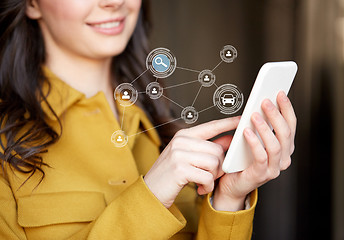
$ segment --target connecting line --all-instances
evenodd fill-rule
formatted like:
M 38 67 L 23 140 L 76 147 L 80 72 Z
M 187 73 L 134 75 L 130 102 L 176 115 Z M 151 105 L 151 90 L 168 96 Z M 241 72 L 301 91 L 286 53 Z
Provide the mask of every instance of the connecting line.
M 163 97 L 172 102 L 183 109 L 185 108 L 179 104 L 171 99 L 167 97 L 164 95 L 162 95 Z
M 179 67 L 177 66 L 176 68 L 183 70 L 194 72 L 200 73 L 202 71 L 199 71 L 187 68 Z
M 224 61 L 222 61 L 218 63 L 212 70 L 212 73 L 220 64 Z
M 149 70 L 147 68 L 146 70 L 133 80 L 131 83 L 132 84 L 144 74 Z
M 196 80 L 192 81 L 180 84 L 170 86 L 166 87 L 162 88 L 164 89 L 167 89 L 177 87 L 184 85 L 189 84 L 196 82 L 199 82 L 199 80 Z
M 216 106 L 214 105 L 212 106 L 211 106 L 207 108 L 200 111 L 197 112 L 200 113 L 208 110 Z
M 127 137 L 129 138 L 137 135 L 148 131 L 162 126 L 173 122 L 177 121 L 181 119 L 181 117 L 170 121 L 156 126 L 145 130 L 129 136 Z
M 147 92 L 145 91 L 141 91 L 143 92 L 138 92 L 138 94 L 145 94 Z
M 215 88 L 219 88 L 219 87 L 214 81 L 214 85 L 217 87 Z
M 203 86 L 201 85 L 195 98 L 191 106 L 193 107 L 200 92 Z
M 123 111 L 121 125 L 121 129 L 123 132 L 123 124 L 124 120 L 125 110 L 126 107 L 123 107 Z
M 158 78 L 157 77 L 155 82 L 158 82 Z

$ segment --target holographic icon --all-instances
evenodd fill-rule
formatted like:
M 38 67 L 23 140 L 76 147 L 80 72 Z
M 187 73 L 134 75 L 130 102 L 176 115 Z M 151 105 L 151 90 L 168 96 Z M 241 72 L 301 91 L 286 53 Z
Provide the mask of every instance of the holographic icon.
M 119 130 L 118 130 L 114 132 L 111 137 L 111 141 L 115 146 L 120 148 L 125 146 L 128 142 L 128 136 L 123 132 L 125 131 Z
M 138 97 L 138 93 L 136 89 L 134 88 L 132 84 L 128 83 L 123 83 L 119 85 L 118 85 L 115 90 L 114 93 L 114 99 L 119 102 L 121 106 L 126 107 L 133 105 L 136 101 Z
M 243 94 L 235 85 L 231 84 L 224 84 L 217 88 L 213 96 L 213 104 L 219 109 L 221 113 L 226 114 L 226 115 L 233 114 L 238 111 L 239 111 L 243 104 L 244 99 Z
M 154 77 L 161 78 L 165 78 L 169 76 L 175 71 L 177 62 L 175 56 L 168 49 L 164 48 L 156 48 L 149 53 L 146 59 L 146 68 L 150 70 Z
M 234 98 L 233 94 L 224 94 L 224 96 L 221 96 L 222 104 L 224 106 L 226 106 L 227 103 L 231 104 L 233 106 L 235 102 L 235 96 Z
M 211 70 L 204 70 L 200 72 L 198 76 L 198 81 L 203 85 L 201 86 L 208 87 L 212 86 L 215 82 L 216 78 L 214 74 L 213 74 Z
M 124 100 L 129 100 L 130 99 L 130 95 L 129 95 L 128 91 L 124 91 L 122 96 L 120 97 Z
M 182 110 L 181 117 L 185 122 L 185 123 L 190 124 L 195 123 L 198 119 L 199 114 L 198 113 L 194 107 L 190 106 L 187 107 Z
M 151 83 L 147 85 L 146 90 L 146 94 L 148 94 L 151 99 L 157 99 L 161 97 L 163 93 L 163 89 L 158 82 L 151 82 Z
M 119 142 L 123 142 L 123 140 L 121 136 L 118 136 L 116 141 Z
M 237 51 L 234 47 L 230 45 L 227 45 L 223 47 L 223 48 L 220 52 L 220 56 L 222 60 L 223 61 L 227 63 L 231 63 L 232 62 L 236 59 L 238 55 Z
M 168 70 L 168 68 L 170 65 L 170 61 L 166 55 L 162 54 L 158 54 L 153 60 L 153 67 L 156 71 L 160 72 L 164 72 Z

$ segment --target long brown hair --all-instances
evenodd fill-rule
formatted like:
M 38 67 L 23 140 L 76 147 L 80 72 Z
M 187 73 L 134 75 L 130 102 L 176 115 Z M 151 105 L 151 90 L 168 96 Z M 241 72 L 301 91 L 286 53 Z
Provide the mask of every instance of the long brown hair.
M 6 164 L 12 169 L 23 173 L 27 173 L 29 178 L 38 171 L 42 173 L 41 182 L 45 176 L 42 166 L 46 165 L 43 160 L 42 154 L 48 151 L 47 147 L 57 142 L 62 132 L 62 125 L 59 120 L 61 131 L 57 132 L 50 127 L 45 120 L 45 115 L 40 104 L 44 102 L 49 105 L 42 91 L 43 83 L 49 84 L 44 75 L 41 67 L 45 61 L 45 49 L 41 31 L 36 20 L 29 19 L 25 13 L 27 0 L 1 0 L 0 5 L 0 125 L 0 146 L 3 151 L 0 155 L 2 169 L 4 175 L 8 174 L 6 170 Z M 145 70 L 145 59 L 149 51 L 148 35 L 151 25 L 149 19 L 149 4 L 148 0 L 143 0 L 139 18 L 136 28 L 124 52 L 115 58 L 112 71 L 117 83 L 130 82 Z M 162 100 L 152 100 L 146 95 L 140 95 L 138 104 L 148 115 L 155 126 L 171 120 L 170 112 L 166 102 Z M 175 124 L 169 124 L 168 127 L 159 128 L 159 132 L 164 147 L 178 128 Z M 133 84 L 139 92 L 145 91 L 146 85 L 154 80 L 148 72 Z M 58 118 L 50 106 L 50 111 Z

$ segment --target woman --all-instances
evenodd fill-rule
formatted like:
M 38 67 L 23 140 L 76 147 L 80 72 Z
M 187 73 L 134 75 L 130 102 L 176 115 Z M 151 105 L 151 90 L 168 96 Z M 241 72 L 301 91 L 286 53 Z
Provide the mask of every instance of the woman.
M 220 170 L 225 150 L 229 147 L 230 136 L 222 137 L 212 142 L 207 140 L 223 132 L 235 129 L 239 121 L 238 117 L 214 121 L 191 128 L 178 131 L 171 140 L 172 128 L 159 128 L 159 134 L 154 130 L 144 131 L 166 121 L 170 117 L 164 103 L 140 95 L 138 104 L 125 109 L 125 119 L 122 119 L 124 109 L 113 100 L 113 90 L 119 83 L 130 82 L 144 70 L 144 60 L 148 52 L 147 43 L 147 2 L 139 0 L 5 0 L 0 3 L 1 49 L 0 83 L 1 139 L 0 155 L 2 170 L 0 181 L 0 239 L 247 239 L 251 236 L 254 210 L 257 199 L 257 187 L 276 177 L 290 165 L 290 156 L 293 151 L 296 120 L 292 105 L 284 93 L 280 93 L 277 99 L 281 112 L 267 100 L 263 102 L 262 108 L 275 129 L 275 136 L 259 114 L 253 114 L 252 119 L 266 146 L 266 150 L 260 143 L 256 135 L 249 129 L 245 129 L 245 137 L 251 147 L 255 160 L 251 167 L 240 173 L 225 174 Z M 109 140 L 112 132 L 122 128 L 129 135 L 134 136 L 124 148 L 115 148 Z M 147 73 L 134 83 L 138 90 L 142 92 L 151 80 Z M 202 201 L 197 195 L 193 183 L 198 185 L 197 192 L 201 195 L 208 194 Z M 166 146 L 160 155 L 159 149 L 161 145 Z M 198 219 L 198 209 L 202 213 Z

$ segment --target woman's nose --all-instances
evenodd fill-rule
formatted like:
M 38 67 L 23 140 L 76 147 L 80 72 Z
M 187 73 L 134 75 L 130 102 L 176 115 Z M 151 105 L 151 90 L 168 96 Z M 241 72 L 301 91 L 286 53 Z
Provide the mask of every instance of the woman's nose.
M 100 0 L 99 3 L 99 5 L 101 8 L 118 9 L 124 4 L 125 0 Z

